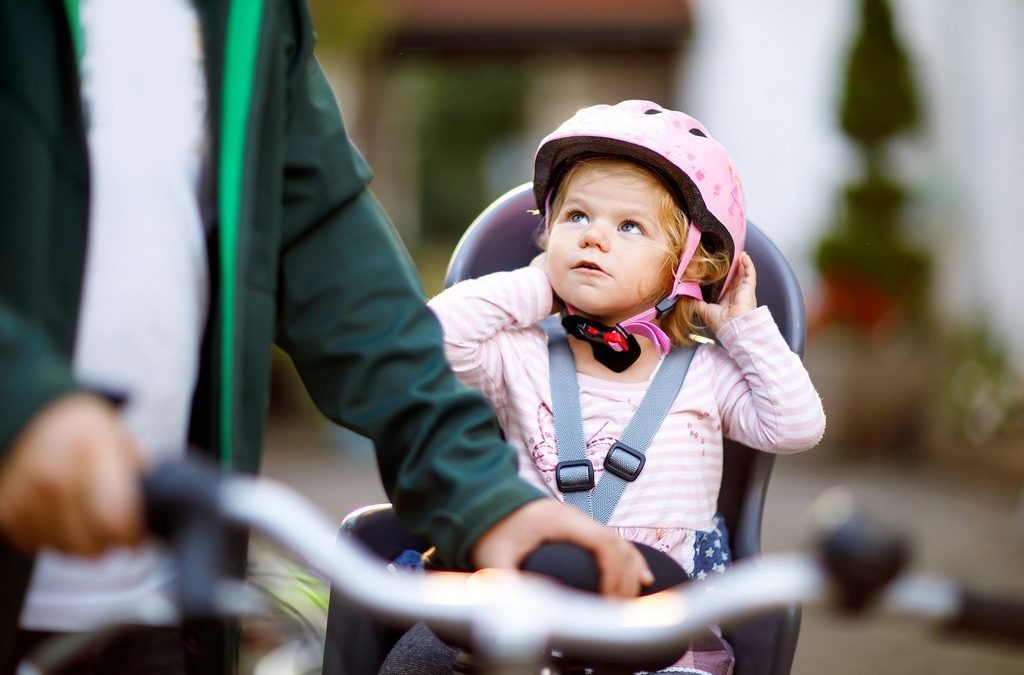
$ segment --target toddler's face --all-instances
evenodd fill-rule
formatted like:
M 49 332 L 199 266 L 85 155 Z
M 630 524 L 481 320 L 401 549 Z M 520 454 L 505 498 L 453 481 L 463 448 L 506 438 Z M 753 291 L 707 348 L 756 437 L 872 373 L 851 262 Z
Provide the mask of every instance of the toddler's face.
M 546 271 L 556 294 L 583 315 L 609 325 L 625 320 L 651 307 L 658 300 L 672 274 L 668 239 L 654 204 L 651 185 L 638 176 L 613 174 L 585 166 L 572 175 L 565 187 L 566 197 L 558 212 L 552 215 L 546 258 Z

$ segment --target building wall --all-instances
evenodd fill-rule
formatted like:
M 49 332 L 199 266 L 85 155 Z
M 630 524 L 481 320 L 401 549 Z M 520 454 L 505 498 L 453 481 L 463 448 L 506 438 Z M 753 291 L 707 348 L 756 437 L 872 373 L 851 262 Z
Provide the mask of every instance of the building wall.
M 1017 197 L 1021 189 L 1020 158 L 1024 157 L 1024 41 L 1024 4 L 1015 0 L 981 0 L 969 4 L 953 0 L 892 0 L 895 20 L 916 65 L 928 119 L 920 138 L 908 139 L 898 148 L 905 179 L 918 191 L 922 238 L 934 245 L 937 257 L 936 292 L 939 311 L 951 321 L 971 321 L 976 314 L 985 314 L 1013 349 L 1015 360 L 1024 367 L 1024 316 L 1019 307 L 1024 281 L 1019 257 L 1024 249 L 1024 222 Z M 790 0 L 785 3 L 766 3 L 755 0 L 694 0 L 695 30 L 687 68 L 680 72 L 679 106 L 703 120 L 717 138 L 729 147 L 745 181 L 751 219 L 767 230 L 793 262 L 805 288 L 813 293 L 814 275 L 809 257 L 834 208 L 838 188 L 855 169 L 854 156 L 835 123 L 845 53 L 856 25 L 857 3 L 846 0 Z

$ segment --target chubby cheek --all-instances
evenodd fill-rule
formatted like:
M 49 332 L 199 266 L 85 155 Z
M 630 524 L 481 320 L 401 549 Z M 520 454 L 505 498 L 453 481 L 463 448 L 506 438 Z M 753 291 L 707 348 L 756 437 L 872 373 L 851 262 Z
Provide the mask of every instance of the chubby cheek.
M 560 245 L 555 241 L 549 240 L 544 261 L 544 270 L 554 288 L 556 284 L 563 285 L 566 273 L 567 265 L 566 258 Z
M 658 301 L 670 290 L 668 281 L 659 277 L 653 275 L 640 281 L 636 288 L 636 295 L 638 302 Z
M 641 284 L 637 284 L 625 290 L 631 300 L 631 301 L 638 304 L 650 299 L 652 295 L 651 289 L 648 288 Z

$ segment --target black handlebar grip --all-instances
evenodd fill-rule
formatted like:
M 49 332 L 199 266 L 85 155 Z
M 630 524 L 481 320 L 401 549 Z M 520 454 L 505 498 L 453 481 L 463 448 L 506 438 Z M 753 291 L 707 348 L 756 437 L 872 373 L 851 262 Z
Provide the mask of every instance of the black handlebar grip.
M 596 592 L 600 590 L 600 574 L 595 557 L 591 552 L 577 545 L 561 542 L 550 542 L 542 545 L 525 558 L 519 569 L 548 576 L 567 586 L 581 590 Z M 647 545 L 634 542 L 634 545 L 643 556 L 655 578 L 654 583 L 642 589 L 641 595 L 646 596 L 689 581 L 686 573 L 678 563 L 666 554 Z
M 170 461 L 157 465 L 142 477 L 142 492 L 147 528 L 152 534 L 168 540 L 189 519 L 202 514 L 215 514 L 217 510 L 218 492 L 222 477 L 216 469 L 193 460 L 185 461 Z
M 944 629 L 953 632 L 979 634 L 983 637 L 995 640 L 1007 640 L 1024 644 L 1024 598 L 1008 597 L 992 593 L 964 589 L 960 598 L 958 615 L 945 625 Z
M 150 532 L 168 542 L 178 562 L 178 599 L 183 613 L 190 618 L 202 618 L 215 615 L 217 611 L 216 589 L 224 564 L 227 525 L 220 516 L 218 504 L 222 476 L 216 469 L 191 460 L 187 462 L 169 462 L 158 466 L 143 478 L 142 489 L 147 525 Z
M 570 587 L 585 591 L 598 592 L 600 585 L 600 573 L 594 554 L 578 545 L 561 542 L 550 542 L 542 545 L 529 555 L 520 566 L 522 570 L 544 575 Z M 641 594 L 645 596 L 683 584 L 689 580 L 687 574 L 678 563 L 665 553 L 647 545 L 634 542 L 635 546 L 643 556 L 655 579 L 654 583 L 642 589 Z M 649 649 L 642 659 L 634 657 L 621 659 L 605 658 L 599 665 L 617 672 L 658 672 L 674 663 L 681 657 L 687 646 L 685 640 L 681 645 L 659 650 Z M 563 657 L 571 664 L 575 661 L 571 654 L 564 653 Z

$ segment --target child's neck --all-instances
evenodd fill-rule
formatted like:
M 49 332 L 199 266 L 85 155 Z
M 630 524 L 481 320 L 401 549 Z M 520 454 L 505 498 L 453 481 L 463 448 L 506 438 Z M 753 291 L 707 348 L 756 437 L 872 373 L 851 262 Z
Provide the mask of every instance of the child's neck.
M 641 336 L 635 336 L 641 348 L 641 354 L 637 361 L 620 373 L 615 372 L 605 366 L 595 359 L 592 348 L 587 342 L 572 338 L 568 340 L 574 356 L 577 372 L 590 376 L 610 381 L 627 383 L 644 382 L 648 380 L 659 362 L 658 350 L 651 341 Z

